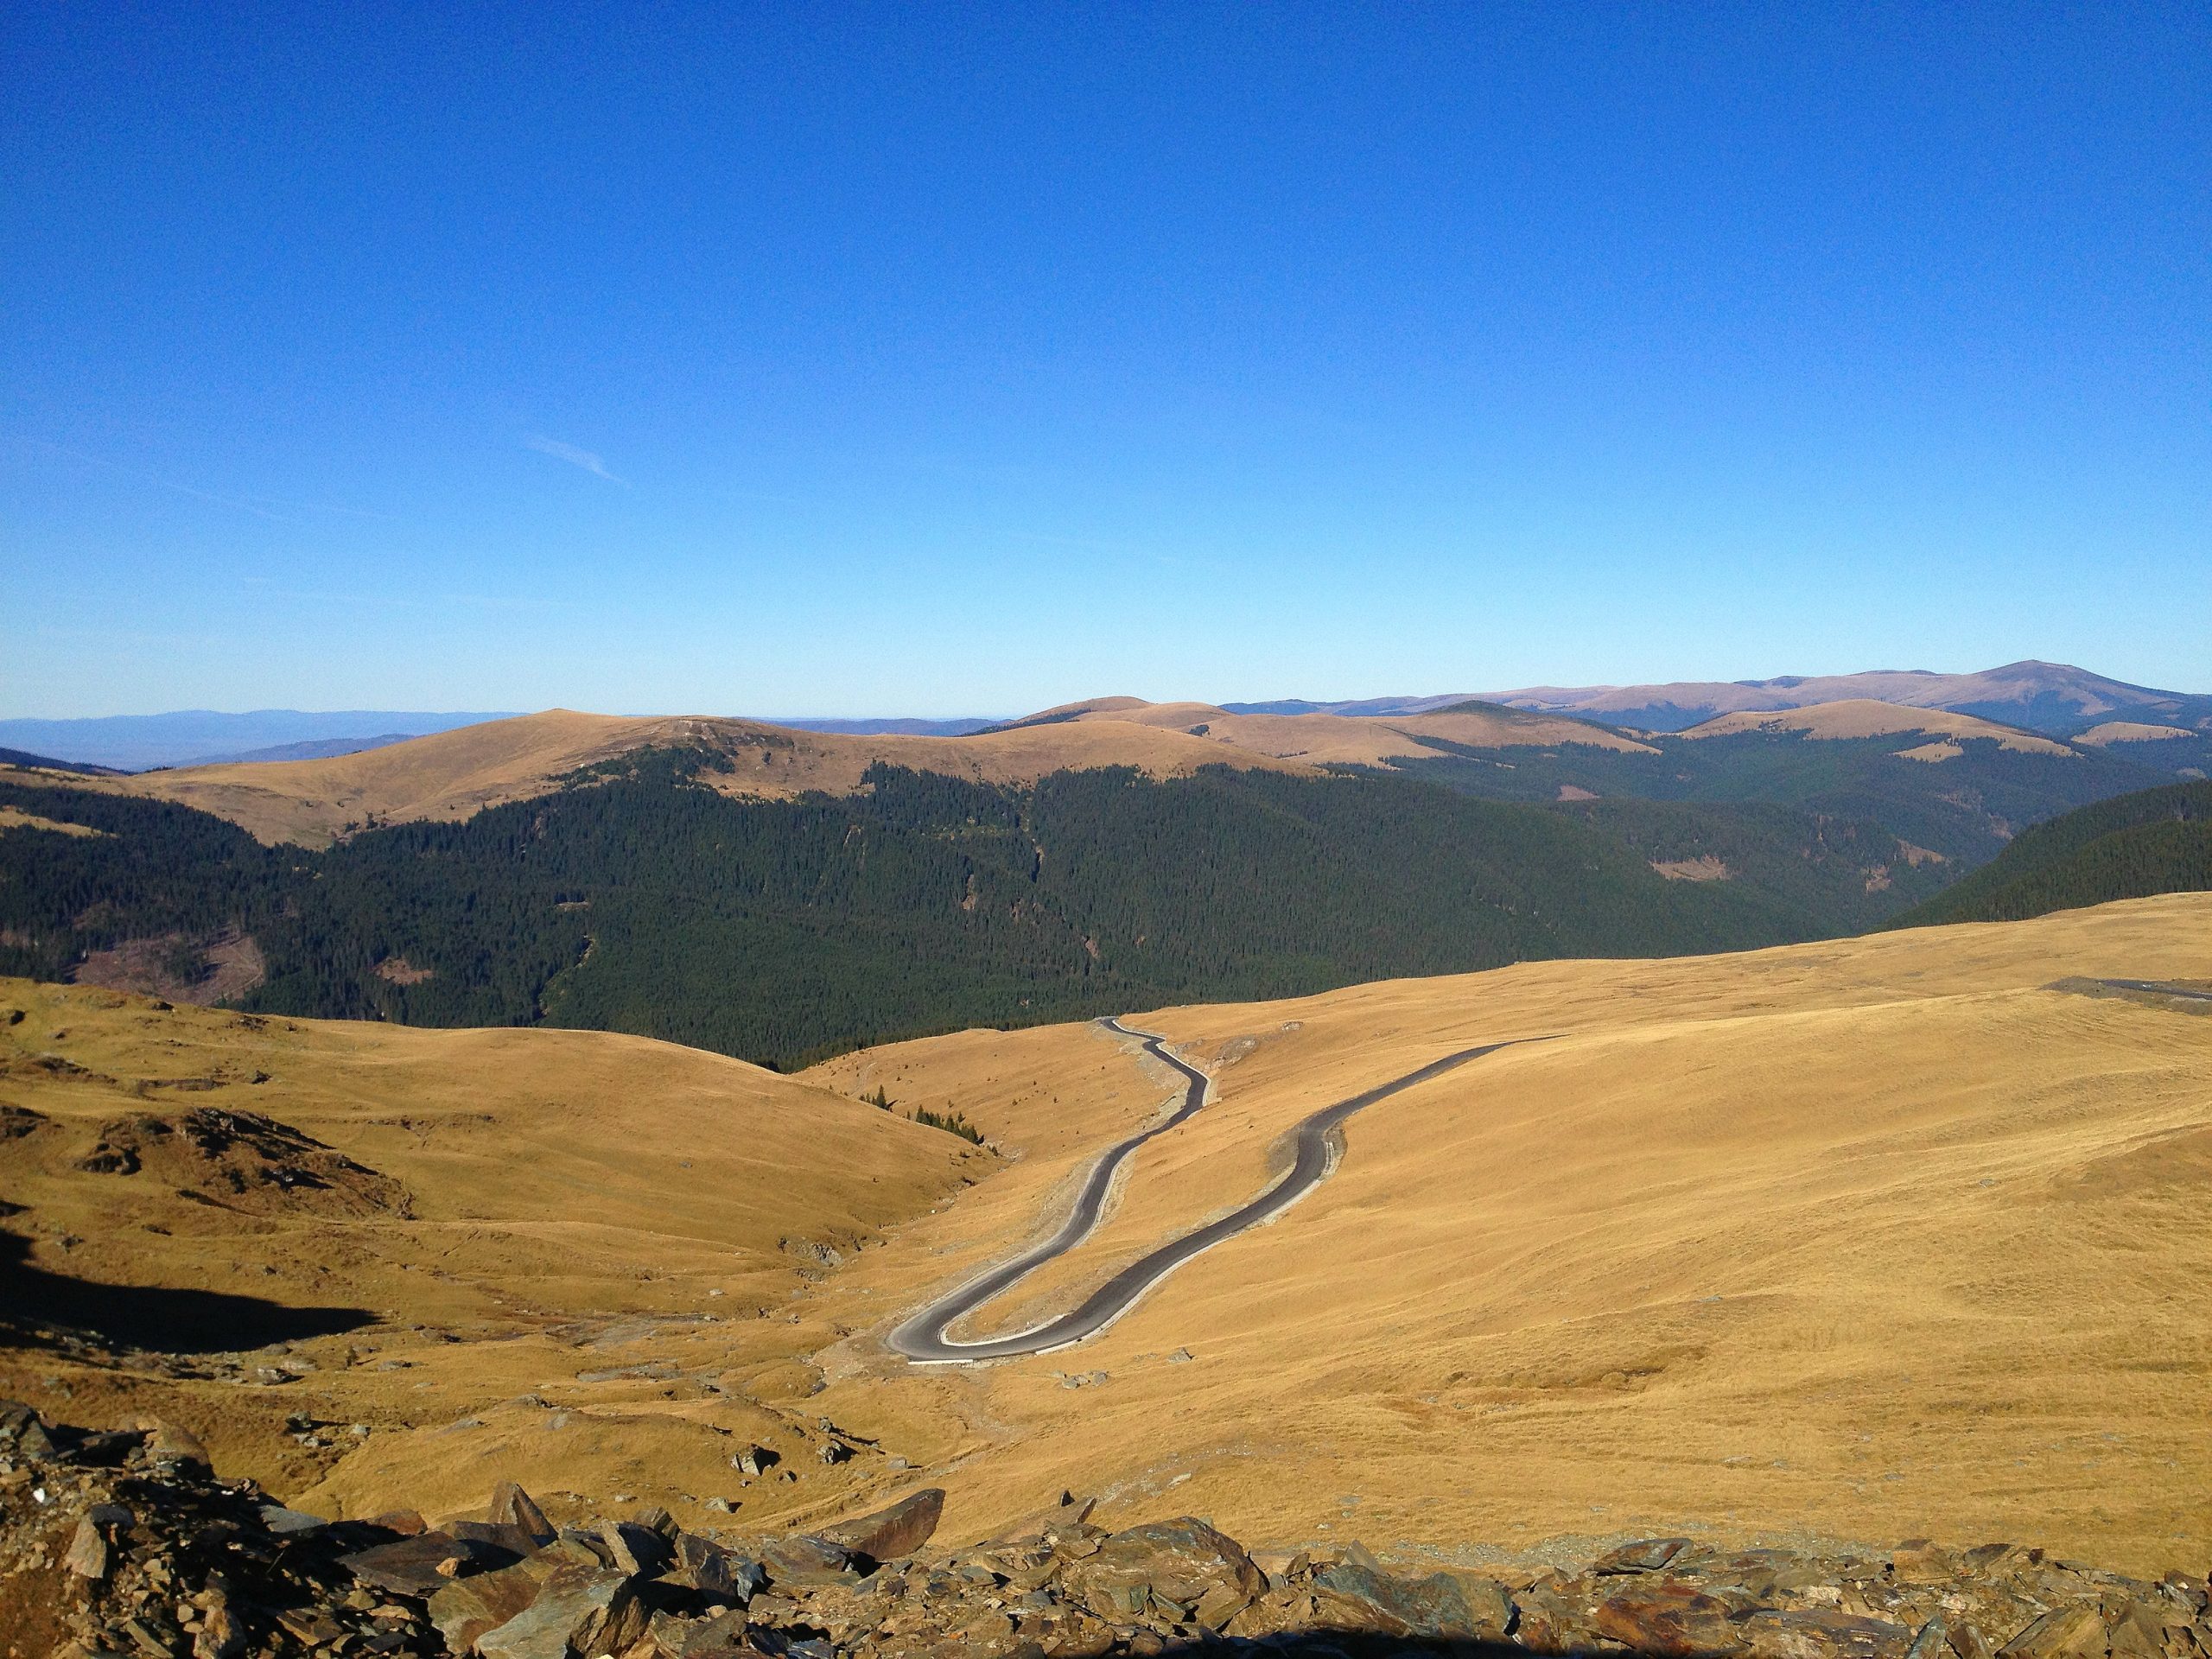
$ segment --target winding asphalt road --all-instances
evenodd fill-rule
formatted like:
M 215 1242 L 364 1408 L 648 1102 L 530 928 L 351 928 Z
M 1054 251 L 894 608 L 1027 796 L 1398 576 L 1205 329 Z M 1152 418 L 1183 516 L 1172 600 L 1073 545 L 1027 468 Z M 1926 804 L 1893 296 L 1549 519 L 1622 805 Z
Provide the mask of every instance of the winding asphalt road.
M 1301 1198 L 1327 1174 L 1341 1146 L 1339 1131 L 1345 1120 L 1366 1107 L 1510 1044 L 1495 1042 L 1459 1051 L 1312 1115 L 1297 1125 L 1294 1166 L 1261 1196 L 1231 1213 L 1162 1245 L 1114 1274 L 1073 1310 L 1024 1332 L 971 1342 L 955 1341 L 944 1335 L 950 1326 L 1006 1291 L 1037 1268 L 1076 1247 L 1096 1228 L 1115 1174 L 1138 1147 L 1185 1122 L 1205 1107 L 1211 1090 L 1208 1076 L 1166 1052 L 1164 1039 L 1106 1019 L 1102 1027 L 1141 1039 L 1145 1049 L 1188 1079 L 1182 1105 L 1162 1122 L 1109 1148 L 1091 1167 L 1067 1221 L 1052 1238 L 1005 1262 L 900 1322 L 887 1337 L 889 1346 L 919 1363 L 968 1363 L 1040 1353 L 1074 1344 L 1106 1328 L 1176 1268 L 1212 1246 L 1272 1218 Z
M 2106 979 L 2096 982 L 2107 988 L 2147 993 L 2194 1001 L 2212 1001 L 2212 990 L 2189 988 L 2168 982 L 2126 979 Z

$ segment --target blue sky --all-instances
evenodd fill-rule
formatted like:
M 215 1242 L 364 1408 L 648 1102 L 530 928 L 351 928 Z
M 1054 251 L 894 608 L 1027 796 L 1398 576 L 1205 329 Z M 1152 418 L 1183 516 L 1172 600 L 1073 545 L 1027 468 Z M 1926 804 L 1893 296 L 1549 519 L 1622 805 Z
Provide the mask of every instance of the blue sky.
M 0 715 L 62 716 L 184 707 L 582 708 L 777 714 L 1008 713 L 1082 696 L 1319 696 L 2063 659 L 2145 683 L 2212 690 L 2212 16 L 2201 6 L 960 6 L 673 8 L 12 7 L 0 30 Z

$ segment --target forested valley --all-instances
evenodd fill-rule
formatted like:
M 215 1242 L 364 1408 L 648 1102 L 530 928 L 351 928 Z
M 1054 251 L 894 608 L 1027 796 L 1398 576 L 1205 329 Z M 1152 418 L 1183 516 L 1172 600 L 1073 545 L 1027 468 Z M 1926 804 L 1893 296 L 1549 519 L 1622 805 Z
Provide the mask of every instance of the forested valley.
M 1554 806 L 1479 800 L 1428 782 L 1365 775 L 1315 779 L 1217 768 L 1161 782 L 1126 769 L 1058 772 L 1022 788 L 876 766 L 861 793 L 773 801 L 734 798 L 704 785 L 711 756 L 657 749 L 574 777 L 559 791 L 449 822 L 410 823 L 365 831 L 321 852 L 264 847 L 227 823 L 186 807 L 67 787 L 0 786 L 0 806 L 97 833 L 15 829 L 0 840 L 0 971 L 64 979 L 93 953 L 127 940 L 161 940 L 184 975 L 209 939 L 245 936 L 258 949 L 264 976 L 233 1004 L 264 1013 L 391 1020 L 431 1026 L 552 1024 L 649 1034 L 789 1069 L 856 1046 L 976 1025 L 1014 1026 L 1196 1000 L 1284 996 L 1382 977 L 1465 970 L 1561 956 L 1665 955 L 1738 948 L 1859 930 L 1941 887 L 1946 870 L 1906 859 L 1883 826 L 1783 808 L 1631 802 Z

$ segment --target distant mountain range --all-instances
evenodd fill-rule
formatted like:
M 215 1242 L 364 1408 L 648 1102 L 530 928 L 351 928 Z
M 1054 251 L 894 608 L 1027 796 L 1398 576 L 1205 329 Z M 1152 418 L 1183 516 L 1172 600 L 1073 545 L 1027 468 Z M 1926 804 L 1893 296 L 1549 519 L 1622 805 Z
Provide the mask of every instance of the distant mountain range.
M 247 764 L 336 758 L 377 749 L 409 741 L 418 733 L 387 733 L 371 737 L 354 737 L 312 740 L 272 746 L 235 753 L 198 757 L 189 764 L 195 766 Z
M 1697 953 L 1863 931 L 1929 899 L 2069 809 L 2202 779 L 2212 767 L 2212 728 L 2106 719 L 2070 740 L 1955 710 L 1853 698 L 1796 709 L 1741 709 L 1665 734 L 1473 700 L 1412 715 L 1258 715 L 1116 696 L 1065 705 L 967 736 L 809 730 L 736 719 L 549 712 L 453 728 L 343 755 L 99 776 L 0 766 L 0 973 L 125 984 L 149 961 L 175 982 L 161 995 L 241 999 L 254 1009 L 448 1025 L 556 1022 L 636 1032 L 786 1066 L 883 1038 L 1205 999 L 1244 999 L 1559 955 Z M 2196 853 L 2169 850 L 2157 845 L 2099 855 L 2094 882 L 2171 883 Z
M 239 713 L 200 710 L 80 719 L 0 719 L 0 747 L 24 750 L 76 765 L 133 772 L 159 767 L 251 760 L 296 760 L 348 753 L 417 736 L 507 716 L 491 712 L 313 711 L 265 709 Z
M 2099 728 L 2159 728 L 2212 734 L 2212 696 L 2134 685 L 2066 664 L 2025 661 L 1975 673 L 1884 671 L 1836 676 L 1577 688 L 1543 687 L 1321 702 L 1302 699 L 1152 707 L 1241 715 L 1330 715 L 1358 718 L 1402 719 L 1452 711 L 1472 702 L 1544 715 L 1561 715 L 1646 732 L 1676 733 L 1725 715 L 1781 711 L 1842 702 L 1869 700 L 1910 708 L 1961 713 L 2062 738 L 2105 741 Z M 308 711 L 269 709 L 234 714 L 203 710 L 77 720 L 0 720 L 0 747 L 57 759 L 73 766 L 121 770 L 332 758 L 512 715 L 495 712 Z M 988 730 L 1071 721 L 1109 703 L 1137 704 L 1133 699 L 1096 699 L 1023 718 L 776 717 L 750 723 L 839 735 L 957 738 Z
M 763 723 L 796 729 L 851 735 L 877 735 L 890 734 L 939 737 L 968 736 L 1003 723 L 1003 717 L 982 717 L 938 719 L 893 717 L 854 718 L 798 717 L 762 717 Z
M 1568 714 L 1648 731 L 1679 731 L 1728 713 L 1782 710 L 1843 701 L 1865 700 L 1967 714 L 2056 736 L 2071 737 L 2107 723 L 2134 723 L 2212 730 L 2212 696 L 2169 691 L 2120 682 L 2071 665 L 2024 661 L 1987 671 L 1958 675 L 1918 671 L 1879 671 L 1840 676 L 1780 677 L 1764 680 L 1569 688 L 1536 687 L 1513 690 L 1318 702 L 1295 699 L 1222 705 L 1230 712 L 1261 714 L 1328 713 L 1358 716 L 1421 715 L 1473 699 L 1541 712 Z

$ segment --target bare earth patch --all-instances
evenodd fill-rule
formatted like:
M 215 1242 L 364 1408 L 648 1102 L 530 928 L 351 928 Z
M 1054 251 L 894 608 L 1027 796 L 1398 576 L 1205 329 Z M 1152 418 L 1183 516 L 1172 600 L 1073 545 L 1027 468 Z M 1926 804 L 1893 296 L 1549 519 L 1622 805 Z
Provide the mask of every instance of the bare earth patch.
M 383 959 L 375 964 L 373 970 L 378 977 L 396 985 L 410 986 L 428 981 L 435 977 L 435 969 L 413 966 L 404 956 L 395 956 Z
M 1731 880 L 1734 873 L 1718 857 L 1707 855 L 1694 859 L 1670 861 L 1652 861 L 1649 867 L 1667 880 L 1700 882 Z
M 200 944 L 180 934 L 127 940 L 106 950 L 91 952 L 72 974 L 73 982 L 162 997 L 198 1006 L 213 1006 L 246 994 L 264 982 L 266 963 L 251 935 L 227 933 Z

